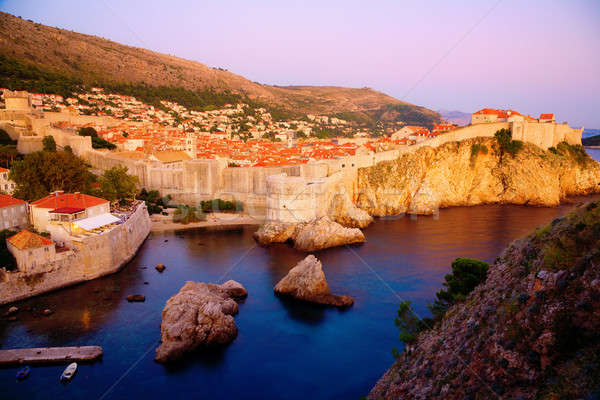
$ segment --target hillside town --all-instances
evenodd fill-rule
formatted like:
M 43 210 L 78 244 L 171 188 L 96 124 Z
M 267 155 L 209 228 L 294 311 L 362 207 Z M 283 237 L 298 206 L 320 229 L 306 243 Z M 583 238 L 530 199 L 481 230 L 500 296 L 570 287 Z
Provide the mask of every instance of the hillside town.
M 398 128 L 389 130 L 383 135 L 372 138 L 372 131 L 340 118 L 322 115 L 307 115 L 303 118 L 276 122 L 265 108 L 254 108 L 247 104 L 233 104 L 209 111 L 194 111 L 172 102 L 162 100 L 160 109 L 144 103 L 131 96 L 107 93 L 101 88 L 92 88 L 90 92 L 64 99 L 58 95 L 21 92 L 23 96 L 29 96 L 32 109 L 48 112 L 62 112 L 75 115 L 109 116 L 122 122 L 118 125 L 109 127 L 100 123 L 75 124 L 67 122 L 56 122 L 55 127 L 77 131 L 82 128 L 93 128 L 100 138 L 114 144 L 119 155 L 127 158 L 139 160 L 157 160 L 167 164 L 194 159 L 208 159 L 227 158 L 232 166 L 244 167 L 253 166 L 296 165 L 321 160 L 388 150 L 424 141 L 455 129 L 455 125 L 447 123 L 435 124 L 431 130 L 421 126 L 403 126 L 398 122 Z M 0 88 L 3 93 L 8 90 Z

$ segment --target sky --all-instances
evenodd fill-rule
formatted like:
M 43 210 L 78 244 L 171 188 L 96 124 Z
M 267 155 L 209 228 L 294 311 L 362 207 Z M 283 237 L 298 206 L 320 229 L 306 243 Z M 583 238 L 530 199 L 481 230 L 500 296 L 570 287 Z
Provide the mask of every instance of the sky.
M 290 1 L 276 0 L 163 1 L 69 0 L 0 0 L 0 10 L 48 25 L 102 37 L 122 43 L 198 61 L 211 66 L 224 68 L 260 83 L 282 85 L 331 85 L 351 87 L 370 87 L 406 101 L 433 109 L 459 110 L 470 113 L 484 107 L 509 108 L 534 116 L 549 112 L 555 113 L 558 121 L 568 121 L 570 125 L 600 128 L 600 0 L 453 0 Z

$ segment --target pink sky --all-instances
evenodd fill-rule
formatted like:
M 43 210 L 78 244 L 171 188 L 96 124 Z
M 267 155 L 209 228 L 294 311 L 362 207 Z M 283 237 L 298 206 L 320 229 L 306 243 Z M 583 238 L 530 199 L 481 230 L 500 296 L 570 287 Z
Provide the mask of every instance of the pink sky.
M 51 2 L 27 0 L 0 0 L 1 10 L 49 25 L 100 36 L 126 44 L 143 47 L 224 68 L 261 83 L 284 85 L 292 84 L 335 85 L 354 87 L 368 86 L 404 100 L 434 109 L 447 109 L 471 112 L 485 106 L 514 109 L 536 116 L 543 112 L 555 112 L 559 121 L 567 121 L 573 126 L 600 127 L 600 0 L 543 1 L 490 0 L 466 1 L 315 1 L 168 1 L 126 1 L 102 0 L 94 2 L 56 0 Z

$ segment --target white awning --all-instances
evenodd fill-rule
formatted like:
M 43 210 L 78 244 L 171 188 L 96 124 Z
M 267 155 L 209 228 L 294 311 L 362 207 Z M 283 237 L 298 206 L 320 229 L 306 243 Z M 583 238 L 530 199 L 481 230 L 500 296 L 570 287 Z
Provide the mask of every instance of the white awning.
M 107 225 L 117 222 L 120 222 L 120 219 L 109 213 L 105 213 L 99 215 L 87 218 L 74 221 L 73 224 L 83 229 L 88 231 Z

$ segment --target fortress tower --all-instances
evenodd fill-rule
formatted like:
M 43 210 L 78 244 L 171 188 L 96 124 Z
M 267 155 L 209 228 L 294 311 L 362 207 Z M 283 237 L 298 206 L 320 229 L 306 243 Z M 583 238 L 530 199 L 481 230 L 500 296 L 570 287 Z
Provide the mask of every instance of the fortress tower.
M 197 138 L 194 133 L 195 132 L 187 132 L 185 142 L 185 151 L 192 159 L 196 159 L 197 157 Z
M 8 90 L 4 92 L 4 98 L 5 102 L 6 110 L 13 111 L 31 111 L 31 100 L 30 96 L 27 92 L 9 91 Z

